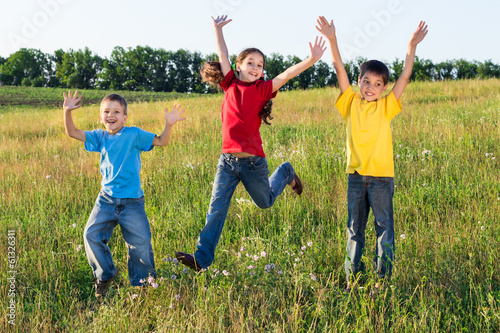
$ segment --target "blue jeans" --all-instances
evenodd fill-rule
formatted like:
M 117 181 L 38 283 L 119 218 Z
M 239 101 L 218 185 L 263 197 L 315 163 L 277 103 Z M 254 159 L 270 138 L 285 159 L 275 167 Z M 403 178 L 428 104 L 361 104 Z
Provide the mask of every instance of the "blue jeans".
M 345 270 L 348 282 L 350 274 L 356 274 L 364 271 L 364 265 L 361 259 L 365 245 L 365 231 L 369 212 L 371 207 L 374 217 L 375 230 L 377 238 L 376 249 L 376 262 L 377 272 L 380 279 L 390 279 L 394 257 L 395 244 L 394 239 L 394 224 L 393 209 L 394 179 L 391 177 L 382 177 L 362 176 L 356 172 L 348 175 L 348 198 L 347 249 L 347 254 L 345 262 Z
M 215 177 L 209 209 L 206 215 L 206 223 L 198 238 L 195 258 L 199 266 L 203 268 L 210 266 L 214 259 L 214 252 L 222 231 L 229 207 L 232 196 L 239 182 L 241 181 L 256 205 L 260 208 L 269 208 L 274 204 L 275 200 L 282 192 L 285 188 L 287 184 L 291 184 L 295 175 L 292 165 L 288 162 L 281 164 L 272 175 L 269 179 L 268 177 L 269 173 L 267 161 L 264 157 L 255 156 L 244 158 L 237 158 L 231 154 L 222 154 L 217 165 L 217 172 Z
M 127 198 L 123 199 L 111 197 L 101 190 L 95 204 L 84 231 L 84 241 L 86 254 L 94 275 L 98 279 L 104 281 L 114 278 L 118 273 L 113 262 L 110 250 L 107 244 L 111 237 L 114 229 L 119 223 L 128 251 L 128 269 L 131 286 L 142 286 L 141 279 L 146 279 L 150 276 L 156 276 L 150 229 L 144 206 L 144 197 L 138 198 Z

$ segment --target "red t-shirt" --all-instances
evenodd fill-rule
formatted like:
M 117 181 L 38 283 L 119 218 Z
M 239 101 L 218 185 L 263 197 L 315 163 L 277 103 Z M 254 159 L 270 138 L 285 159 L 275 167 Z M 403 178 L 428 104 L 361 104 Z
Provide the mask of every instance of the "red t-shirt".
M 263 157 L 265 156 L 262 146 L 262 141 L 259 130 L 261 125 L 261 119 L 259 114 L 266 102 L 275 97 L 277 92 L 272 93 L 272 80 L 265 81 L 261 80 L 251 83 L 241 81 L 236 78 L 232 70 L 227 73 L 224 79 L 220 84 L 225 91 L 225 95 L 222 107 L 222 153 L 227 153 L 244 152 Z

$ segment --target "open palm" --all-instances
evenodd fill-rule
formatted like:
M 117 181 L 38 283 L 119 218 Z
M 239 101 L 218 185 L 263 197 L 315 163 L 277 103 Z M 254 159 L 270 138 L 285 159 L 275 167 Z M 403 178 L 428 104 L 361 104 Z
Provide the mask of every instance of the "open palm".
M 225 26 L 227 24 L 233 20 L 231 19 L 227 20 L 227 15 L 222 15 L 224 16 L 216 16 L 218 17 L 214 19 L 213 17 L 212 17 L 215 29 L 216 28 L 221 28 Z

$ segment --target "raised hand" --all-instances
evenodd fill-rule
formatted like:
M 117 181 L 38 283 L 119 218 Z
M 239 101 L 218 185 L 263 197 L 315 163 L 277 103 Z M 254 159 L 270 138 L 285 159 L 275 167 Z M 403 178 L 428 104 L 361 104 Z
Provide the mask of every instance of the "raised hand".
M 78 93 L 76 90 L 73 96 L 71 96 L 71 90 L 69 91 L 67 96 L 65 92 L 63 92 L 64 99 L 63 108 L 64 111 L 71 111 L 77 109 L 81 107 L 81 105 L 77 105 L 77 104 L 81 99 L 84 95 L 80 95 L 77 99 Z
M 418 44 L 424 39 L 428 32 L 427 27 L 428 27 L 425 23 L 424 21 L 421 21 L 418 26 L 416 30 L 413 34 L 410 40 L 410 46 L 411 44 L 414 48 Z
M 223 15 L 221 16 L 216 16 L 218 17 L 214 19 L 212 16 L 212 19 L 214 24 L 214 28 L 219 29 L 220 29 L 233 20 L 231 19 L 227 20 L 227 15 Z
M 326 40 L 325 42 L 321 36 L 318 41 L 318 37 L 316 37 L 314 45 L 313 45 L 309 42 L 311 57 L 314 61 L 318 61 L 322 56 L 324 52 L 326 49 L 326 47 L 324 47 Z
M 316 28 L 322 35 L 329 39 L 335 38 L 336 36 L 336 30 L 332 19 L 329 24 L 327 20 L 324 16 L 320 16 L 317 21 L 318 25 Z
M 171 112 L 168 112 L 168 108 L 165 109 L 165 116 L 167 125 L 171 126 L 175 124 L 176 122 L 181 121 L 187 119 L 179 117 L 184 113 L 185 109 L 183 109 L 179 111 L 181 109 L 181 105 L 174 104 L 174 107 L 173 107 Z

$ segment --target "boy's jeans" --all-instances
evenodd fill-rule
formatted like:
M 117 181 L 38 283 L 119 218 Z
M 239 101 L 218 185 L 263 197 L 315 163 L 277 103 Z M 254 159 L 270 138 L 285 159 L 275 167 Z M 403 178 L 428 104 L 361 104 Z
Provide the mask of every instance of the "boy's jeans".
M 231 154 L 222 154 L 217 165 L 217 172 L 215 177 L 209 209 L 206 215 L 206 223 L 198 238 L 195 256 L 198 265 L 203 268 L 207 267 L 213 262 L 215 249 L 221 234 L 227 214 L 232 196 L 239 182 L 241 181 L 256 205 L 260 208 L 268 208 L 272 206 L 276 199 L 282 192 L 287 184 L 292 183 L 295 173 L 292 165 L 288 162 L 281 164 L 272 175 L 269 179 L 268 176 L 269 172 L 266 158 L 256 156 L 244 158 L 237 158 Z
M 131 286 L 142 286 L 141 279 L 147 280 L 149 276 L 156 277 L 153 251 L 151 243 L 151 231 L 144 207 L 144 197 L 138 198 L 113 198 L 101 190 L 98 196 L 94 207 L 85 228 L 84 235 L 85 248 L 89 263 L 92 268 L 94 276 L 100 280 L 105 281 L 115 277 L 118 272 L 113 262 L 110 250 L 107 244 L 111 237 L 115 226 L 119 224 L 128 249 L 128 269 Z
M 365 245 L 365 232 L 369 211 L 371 206 L 374 217 L 375 229 L 377 238 L 376 251 L 376 259 L 377 272 L 380 279 L 390 279 L 395 248 L 394 237 L 393 199 L 394 189 L 394 179 L 391 177 L 382 177 L 362 176 L 356 172 L 348 175 L 348 214 L 347 233 L 348 239 L 346 248 L 347 252 L 345 263 L 346 276 L 348 281 L 351 273 L 356 275 L 356 273 L 364 271 L 364 265 L 361 259 Z

